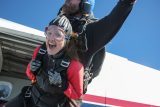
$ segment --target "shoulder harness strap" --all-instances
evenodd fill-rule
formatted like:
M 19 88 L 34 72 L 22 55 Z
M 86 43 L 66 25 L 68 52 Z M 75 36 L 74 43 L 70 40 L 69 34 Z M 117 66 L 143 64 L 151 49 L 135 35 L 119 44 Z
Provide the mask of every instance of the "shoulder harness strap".
M 56 71 L 59 72 L 66 70 L 66 72 L 70 64 L 70 59 L 68 57 L 64 56 L 63 58 L 59 60 L 56 64 Z
M 42 61 L 43 55 L 45 55 L 47 51 L 45 41 L 41 46 L 37 55 L 35 59 L 41 61 Z

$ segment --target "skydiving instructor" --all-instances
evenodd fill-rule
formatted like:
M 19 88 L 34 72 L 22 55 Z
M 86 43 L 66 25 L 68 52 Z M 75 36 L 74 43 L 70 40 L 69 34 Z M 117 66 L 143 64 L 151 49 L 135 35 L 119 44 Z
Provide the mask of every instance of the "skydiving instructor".
M 78 33 L 79 38 L 80 36 L 79 42 L 81 42 L 81 48 L 84 52 L 80 51 L 79 54 L 80 60 L 83 64 L 85 69 L 85 71 L 90 70 L 88 75 L 91 75 L 91 80 L 88 81 L 90 82 L 94 77 L 98 76 L 98 75 L 100 71 L 104 60 L 105 52 L 105 45 L 113 39 L 122 26 L 124 22 L 130 13 L 136 1 L 137 0 L 117 0 L 118 2 L 117 4 L 109 14 L 100 19 L 99 20 L 94 17 L 93 11 L 95 3 L 95 0 L 65 0 L 64 4 L 61 8 L 59 14 L 62 14 L 68 16 L 66 17 L 70 20 L 74 32 Z M 103 0 L 97 0 L 97 2 L 103 2 Z

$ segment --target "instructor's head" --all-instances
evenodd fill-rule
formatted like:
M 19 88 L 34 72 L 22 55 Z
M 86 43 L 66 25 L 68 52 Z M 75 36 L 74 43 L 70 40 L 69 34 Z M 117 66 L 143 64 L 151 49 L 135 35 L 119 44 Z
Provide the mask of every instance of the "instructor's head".
M 64 4 L 62 9 L 64 13 L 68 14 L 72 14 L 79 13 L 88 14 L 92 12 L 95 4 L 95 0 L 65 0 L 65 4 Z

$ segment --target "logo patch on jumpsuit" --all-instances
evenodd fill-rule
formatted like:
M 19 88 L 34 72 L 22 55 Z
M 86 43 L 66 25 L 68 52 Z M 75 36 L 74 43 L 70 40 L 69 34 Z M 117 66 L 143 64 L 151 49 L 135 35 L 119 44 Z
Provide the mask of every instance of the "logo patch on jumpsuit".
M 62 84 L 61 86 L 62 82 L 62 79 L 60 73 L 59 73 L 55 71 L 52 70 L 54 69 L 51 69 L 48 71 L 49 81 L 51 85 L 55 85 L 59 87 L 62 87 Z

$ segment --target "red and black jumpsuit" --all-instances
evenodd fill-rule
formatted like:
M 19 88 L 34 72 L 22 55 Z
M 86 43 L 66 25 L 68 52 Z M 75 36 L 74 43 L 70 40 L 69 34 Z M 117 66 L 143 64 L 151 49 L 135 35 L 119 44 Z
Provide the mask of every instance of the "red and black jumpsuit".
M 34 83 L 31 87 L 31 100 L 28 106 L 31 107 L 37 105 L 35 106 L 42 107 L 78 107 L 78 103 L 75 101 L 78 100 L 82 97 L 83 93 L 83 81 L 84 69 L 82 64 L 78 61 L 73 59 L 71 60 L 69 65 L 66 69 L 58 70 L 57 69 L 61 68 L 59 67 L 56 69 L 50 72 L 51 73 L 53 73 L 51 75 L 57 71 L 60 71 L 56 73 L 58 74 L 59 73 L 61 78 L 61 82 L 60 85 L 61 86 L 52 84 L 49 79 L 49 75 L 50 75 L 48 71 L 53 67 L 47 65 L 51 64 L 50 63 L 50 59 L 49 59 L 47 54 L 46 53 L 43 57 L 42 62 L 43 62 L 42 67 L 38 74 L 34 75 L 32 71 L 30 69 L 30 62 L 27 67 L 26 72 L 27 75 L 30 80 L 35 81 L 36 79 L 36 83 Z M 25 106 L 24 105 L 25 98 L 24 95 L 25 93 L 21 92 L 18 96 L 6 103 L 5 107 L 27 107 Z M 38 52 L 40 48 L 40 46 L 36 48 L 33 53 L 32 60 L 34 60 L 38 54 Z M 63 58 L 63 55 L 62 55 L 55 60 L 55 61 L 60 59 Z M 58 78 L 53 78 L 56 79 Z
M 66 80 L 63 80 L 63 77 L 62 80 L 63 81 L 67 82 L 63 84 L 67 85 L 68 86 L 62 89 L 64 90 L 62 90 L 58 88 L 54 88 L 53 90 L 52 86 L 48 86 L 51 85 L 47 82 L 42 82 L 44 83 L 38 82 L 42 80 L 38 79 L 40 78 L 44 79 L 41 81 L 45 81 L 43 80 L 49 77 L 43 75 L 47 75 L 47 73 L 44 73 L 49 68 L 46 68 L 47 62 L 49 62 L 47 58 L 48 58 L 46 54 L 46 58 L 44 55 L 43 61 L 44 59 L 43 66 L 44 66 L 42 71 L 43 73 L 39 73 L 42 75 L 40 76 L 39 74 L 35 76 L 31 70 L 30 69 L 30 62 L 28 65 L 26 71 L 26 73 L 30 80 L 34 81 L 35 79 L 41 88 L 43 92 L 43 88 L 46 93 L 47 91 L 52 94 L 53 94 L 53 96 L 46 98 L 47 97 L 43 98 L 42 96 L 42 100 L 48 100 L 47 103 L 52 103 L 56 102 L 56 103 L 61 100 L 65 99 L 66 97 L 70 100 L 77 100 L 81 98 L 83 94 L 83 77 L 84 69 L 82 64 L 78 61 L 73 59 L 71 60 L 68 68 L 67 69 L 66 73 L 67 79 L 65 76 Z M 37 47 L 34 51 L 33 54 L 32 59 L 35 59 L 40 48 L 41 47 Z M 32 92 L 33 90 L 36 94 L 36 91 L 39 91 L 39 89 L 37 90 L 33 88 Z M 49 99 L 52 99 L 50 102 Z M 34 88 L 34 85 L 33 86 Z M 37 85 L 36 86 L 37 88 Z M 41 85 L 43 86 L 40 86 Z

